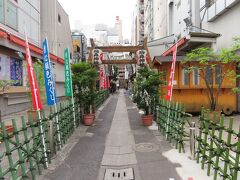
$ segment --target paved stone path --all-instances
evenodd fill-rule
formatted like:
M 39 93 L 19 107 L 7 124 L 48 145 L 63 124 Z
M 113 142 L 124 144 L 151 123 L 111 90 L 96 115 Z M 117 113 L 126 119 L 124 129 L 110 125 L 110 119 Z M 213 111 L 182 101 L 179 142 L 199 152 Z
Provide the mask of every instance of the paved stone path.
M 175 180 L 181 180 L 176 171 L 177 165 L 167 160 L 162 154 L 165 150 L 170 148 L 165 141 L 159 142 L 150 130 L 146 127 L 142 126 L 137 108 L 133 104 L 124 94 L 122 89 L 118 95 L 113 95 L 105 106 L 101 108 L 101 112 L 96 120 L 95 125 L 88 128 L 83 136 L 80 137 L 70 152 L 63 159 L 59 164 L 49 170 L 41 179 L 48 180 L 48 179 L 55 180 L 118 180 L 168 180 L 172 178 Z

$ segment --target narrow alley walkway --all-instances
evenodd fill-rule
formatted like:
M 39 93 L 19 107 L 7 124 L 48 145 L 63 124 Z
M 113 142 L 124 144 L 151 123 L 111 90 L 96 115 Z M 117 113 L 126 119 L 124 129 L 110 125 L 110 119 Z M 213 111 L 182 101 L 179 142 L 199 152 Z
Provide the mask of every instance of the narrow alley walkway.
M 178 180 L 182 179 L 178 175 L 175 169 L 178 165 L 170 162 L 161 154 L 170 148 L 167 142 L 163 138 L 160 140 L 146 127 L 142 126 L 138 112 L 138 110 L 127 96 L 124 95 L 124 91 L 120 90 L 120 94 L 111 96 L 109 100 L 97 118 L 94 125 L 88 128 L 84 136 L 80 138 L 64 161 L 60 163 L 45 174 L 43 179 L 60 180 L 110 180 L 119 179 L 118 176 L 125 176 L 121 179 L 152 180 L 167 180 L 171 179 Z

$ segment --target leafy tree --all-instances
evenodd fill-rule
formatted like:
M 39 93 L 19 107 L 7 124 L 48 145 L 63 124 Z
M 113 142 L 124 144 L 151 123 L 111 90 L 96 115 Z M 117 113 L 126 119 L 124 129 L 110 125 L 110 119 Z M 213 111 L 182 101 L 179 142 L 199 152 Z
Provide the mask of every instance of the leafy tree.
M 134 85 L 134 90 L 133 101 L 137 103 L 139 108 L 142 109 L 144 109 L 146 115 L 151 114 L 153 109 L 156 102 L 159 98 L 159 85 L 164 83 L 160 78 L 162 74 L 158 72 L 152 70 L 146 67 L 139 69 Z
M 212 49 L 207 47 L 201 47 L 193 50 L 187 54 L 185 60 L 182 62 L 184 67 L 189 73 L 195 71 L 193 70 L 198 70 L 200 78 L 204 81 L 207 89 L 207 94 L 209 101 L 210 106 L 210 110 L 213 111 L 217 110 L 218 100 L 222 85 L 225 79 L 228 78 L 232 79 L 232 81 L 236 81 L 237 76 L 235 68 L 233 71 L 232 67 L 240 61 L 240 55 L 236 54 L 236 50 L 240 48 L 240 38 L 235 38 L 234 44 L 231 48 L 227 49 L 227 48 L 223 49 L 218 53 Z M 214 83 L 213 74 L 215 71 L 217 81 L 219 81 Z
M 91 108 L 94 103 L 94 101 L 96 97 L 96 90 L 95 83 L 98 77 L 97 71 L 91 64 L 83 62 L 79 63 L 72 65 L 72 71 L 73 75 L 72 78 L 73 84 L 73 88 L 75 96 L 79 101 L 81 105 L 83 108 L 84 113 L 88 114 L 92 112 L 92 108 Z

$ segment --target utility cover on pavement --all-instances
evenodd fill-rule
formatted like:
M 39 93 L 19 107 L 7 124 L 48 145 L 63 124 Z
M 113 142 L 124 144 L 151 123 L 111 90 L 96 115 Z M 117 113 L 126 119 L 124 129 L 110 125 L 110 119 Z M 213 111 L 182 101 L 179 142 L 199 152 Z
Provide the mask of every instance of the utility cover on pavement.
M 135 151 L 142 152 L 150 152 L 157 151 L 159 149 L 157 145 L 152 143 L 138 143 L 140 144 L 136 144 L 135 147 Z
M 128 168 L 126 169 L 106 169 L 105 173 L 104 180 L 134 180 L 134 177 L 133 168 Z

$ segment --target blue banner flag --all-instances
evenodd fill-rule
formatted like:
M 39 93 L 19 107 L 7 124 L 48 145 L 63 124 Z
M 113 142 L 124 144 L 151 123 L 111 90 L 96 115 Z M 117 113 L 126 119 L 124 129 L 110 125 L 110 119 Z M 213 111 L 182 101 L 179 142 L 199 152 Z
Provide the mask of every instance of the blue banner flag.
M 47 39 L 46 38 L 43 42 L 43 58 L 44 70 L 45 88 L 46 88 L 47 104 L 50 105 L 48 106 L 53 105 L 56 103 L 56 91 L 54 82 L 53 77 L 52 70 L 52 66 L 50 60 L 49 54 L 48 43 Z

